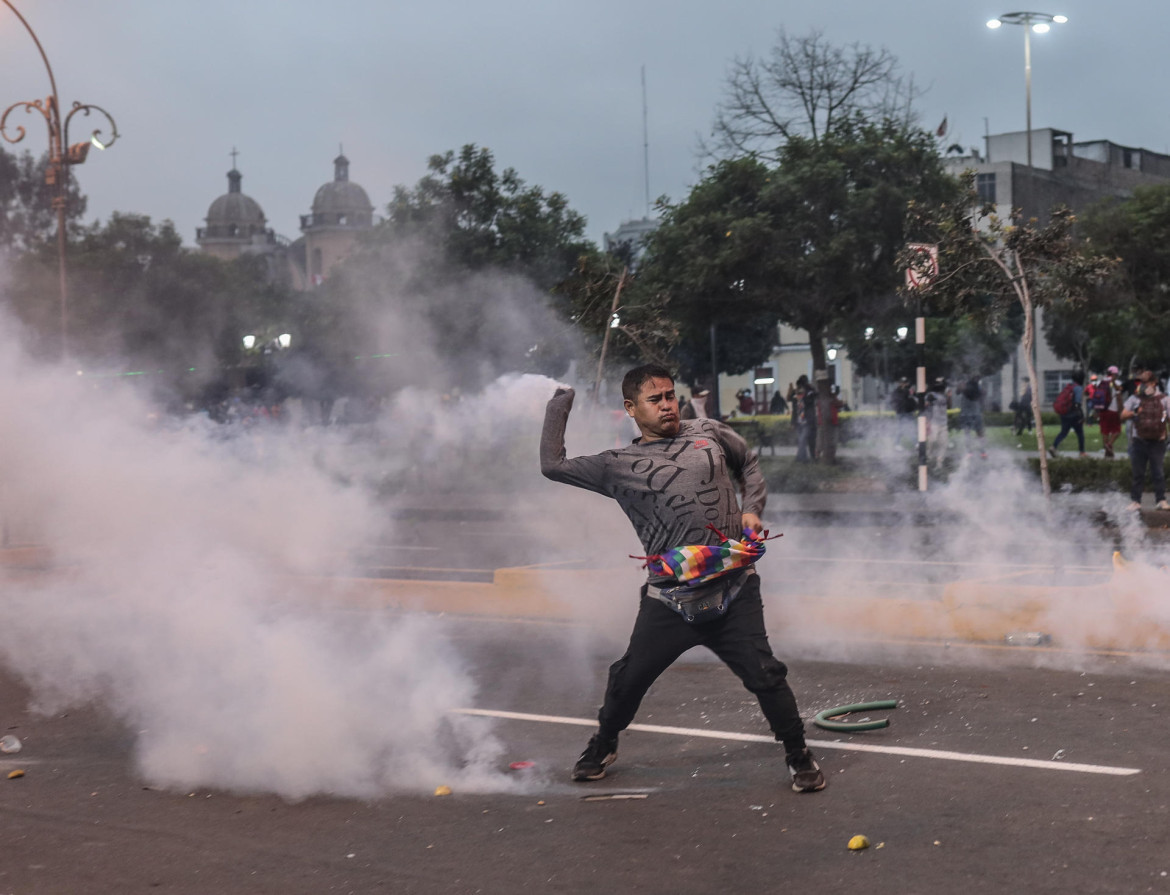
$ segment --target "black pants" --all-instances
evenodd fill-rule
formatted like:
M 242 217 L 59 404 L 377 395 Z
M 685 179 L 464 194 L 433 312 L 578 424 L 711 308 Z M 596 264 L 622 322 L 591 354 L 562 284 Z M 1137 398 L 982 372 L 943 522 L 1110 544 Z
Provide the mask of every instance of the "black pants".
M 1164 469 L 1164 459 L 1167 448 L 1167 440 L 1149 441 L 1134 436 L 1130 441 L 1130 453 L 1132 477 L 1131 492 L 1131 499 L 1136 502 L 1140 502 L 1144 488 L 1147 466 L 1149 469 L 1156 503 L 1166 498 L 1166 487 Z
M 724 615 L 710 623 L 692 624 L 661 602 L 648 596 L 643 587 L 641 603 L 626 653 L 611 666 L 603 705 L 598 715 L 601 736 L 614 738 L 632 722 L 645 694 L 659 676 L 688 649 L 701 645 L 710 649 L 740 678 L 747 690 L 755 694 L 774 735 L 790 752 L 804 747 L 804 726 L 792 691 L 787 681 L 787 667 L 774 657 L 767 639 L 758 575 L 751 574 Z
M 1084 418 L 1079 412 L 1073 414 L 1060 416 L 1061 424 L 1061 430 L 1053 442 L 1052 447 L 1054 452 L 1071 430 L 1077 437 L 1079 453 L 1084 453 L 1085 446 L 1083 426 Z

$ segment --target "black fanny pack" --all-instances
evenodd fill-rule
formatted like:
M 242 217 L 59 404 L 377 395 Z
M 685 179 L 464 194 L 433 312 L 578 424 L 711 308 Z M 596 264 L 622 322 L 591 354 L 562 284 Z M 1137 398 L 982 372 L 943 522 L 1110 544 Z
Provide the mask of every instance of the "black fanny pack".
M 647 595 L 663 603 L 679 614 L 689 623 L 702 623 L 712 621 L 724 615 L 731 603 L 736 598 L 750 574 L 755 574 L 753 569 L 743 569 L 697 585 L 677 585 L 664 587 L 648 584 L 646 591 Z

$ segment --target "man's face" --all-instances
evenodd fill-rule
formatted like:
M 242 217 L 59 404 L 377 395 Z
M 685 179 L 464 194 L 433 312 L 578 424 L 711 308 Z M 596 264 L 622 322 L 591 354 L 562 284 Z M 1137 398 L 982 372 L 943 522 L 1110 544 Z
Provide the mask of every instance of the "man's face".
M 667 378 L 653 378 L 643 383 L 636 401 L 627 400 L 623 403 L 627 412 L 635 421 L 645 440 L 655 440 L 674 437 L 678 432 L 680 427 L 678 402 L 673 381 Z

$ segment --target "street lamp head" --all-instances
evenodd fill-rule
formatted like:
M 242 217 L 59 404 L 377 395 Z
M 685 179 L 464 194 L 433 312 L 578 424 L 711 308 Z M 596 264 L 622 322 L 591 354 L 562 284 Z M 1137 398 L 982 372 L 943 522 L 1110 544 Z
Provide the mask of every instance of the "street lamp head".
M 997 28 L 1001 25 L 1022 25 L 1033 30 L 1036 34 L 1044 34 L 1053 25 L 1064 25 L 1068 20 L 1068 15 L 1054 15 L 1050 13 L 1005 13 L 987 23 L 988 28 Z
M 242 340 L 244 348 L 249 350 L 253 348 L 256 343 L 256 339 L 255 335 L 244 335 Z
M 987 22 L 987 27 L 994 29 L 998 28 L 1005 24 L 1023 25 L 1029 28 L 1035 33 L 1045 33 L 1050 30 L 1050 24 L 1064 24 L 1068 22 L 1068 16 L 1030 11 L 1026 12 L 1012 12 L 1002 14 L 998 17 Z

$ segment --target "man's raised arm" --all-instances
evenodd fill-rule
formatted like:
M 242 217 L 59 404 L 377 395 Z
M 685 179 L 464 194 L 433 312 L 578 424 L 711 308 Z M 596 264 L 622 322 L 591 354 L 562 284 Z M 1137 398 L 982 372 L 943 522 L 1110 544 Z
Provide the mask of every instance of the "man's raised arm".
M 600 455 L 585 456 L 571 459 L 566 458 L 564 435 L 575 394 L 573 388 L 558 388 L 547 404 L 540 445 L 541 472 L 546 478 L 608 495 L 604 487 L 605 464 Z

